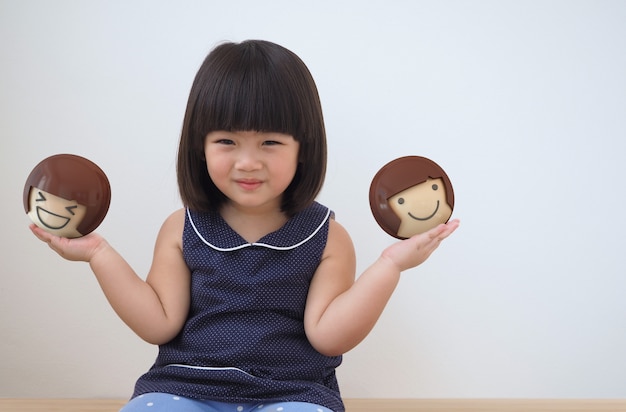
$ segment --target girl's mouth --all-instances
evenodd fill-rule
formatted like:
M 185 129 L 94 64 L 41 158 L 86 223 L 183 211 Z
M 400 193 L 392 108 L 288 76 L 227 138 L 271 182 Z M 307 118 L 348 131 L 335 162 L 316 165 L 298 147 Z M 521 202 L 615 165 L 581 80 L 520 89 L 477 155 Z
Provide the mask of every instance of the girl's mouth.
M 242 179 L 240 180 L 236 180 L 237 185 L 238 185 L 243 189 L 249 191 L 254 190 L 261 186 L 262 182 L 262 181 L 258 180 L 246 179 Z

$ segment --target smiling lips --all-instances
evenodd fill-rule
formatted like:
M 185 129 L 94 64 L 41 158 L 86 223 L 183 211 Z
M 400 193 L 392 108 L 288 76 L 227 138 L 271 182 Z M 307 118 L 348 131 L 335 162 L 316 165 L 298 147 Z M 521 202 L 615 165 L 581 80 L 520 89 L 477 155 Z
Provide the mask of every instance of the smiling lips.
M 262 182 L 262 181 L 255 179 L 239 179 L 235 181 L 241 188 L 247 191 L 251 191 L 256 189 L 261 186 Z
M 423 218 L 417 217 L 408 212 L 408 215 L 412 218 L 419 221 L 425 221 L 430 219 L 435 216 L 439 208 L 440 203 L 438 199 L 437 202 L 436 207 L 433 213 L 427 217 Z

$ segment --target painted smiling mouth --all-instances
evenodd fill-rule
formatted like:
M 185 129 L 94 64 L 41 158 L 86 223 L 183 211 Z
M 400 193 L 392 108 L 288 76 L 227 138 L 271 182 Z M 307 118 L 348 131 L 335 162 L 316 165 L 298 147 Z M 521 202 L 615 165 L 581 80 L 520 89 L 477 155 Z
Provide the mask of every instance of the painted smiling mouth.
M 40 222 L 46 227 L 53 230 L 63 229 L 69 222 L 70 218 L 53 213 L 38 206 L 36 208 L 37 212 L 37 216 Z
M 427 217 L 422 218 L 414 216 L 414 215 L 409 212 L 408 215 L 412 218 L 419 221 L 423 221 L 428 220 L 435 216 L 439 208 L 440 203 L 438 199 L 437 202 L 436 207 L 433 213 Z

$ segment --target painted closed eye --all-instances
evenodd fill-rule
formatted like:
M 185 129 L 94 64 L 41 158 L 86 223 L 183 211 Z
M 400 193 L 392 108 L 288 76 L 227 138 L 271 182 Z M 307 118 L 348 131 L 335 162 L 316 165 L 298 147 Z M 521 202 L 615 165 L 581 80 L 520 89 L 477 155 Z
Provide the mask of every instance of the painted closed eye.
M 38 196 L 40 196 L 34 201 L 38 202 L 41 201 L 45 201 L 47 200 L 43 194 L 42 192 L 38 192 Z
M 71 215 L 75 215 L 74 210 L 75 209 L 79 206 L 75 205 L 73 206 L 68 206 L 65 208 Z

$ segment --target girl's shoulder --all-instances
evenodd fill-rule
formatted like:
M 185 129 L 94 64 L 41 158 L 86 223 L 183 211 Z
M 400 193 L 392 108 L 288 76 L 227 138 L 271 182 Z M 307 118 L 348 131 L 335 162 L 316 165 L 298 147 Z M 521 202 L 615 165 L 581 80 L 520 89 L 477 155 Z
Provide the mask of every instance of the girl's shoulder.
M 170 237 L 170 236 L 178 238 L 182 237 L 182 233 L 184 228 L 185 218 L 185 209 L 181 208 L 171 213 L 165 220 L 162 225 L 159 233 L 159 237 Z
M 334 211 L 321 203 L 313 202 L 306 210 L 309 214 L 321 217 L 324 221 L 328 220 L 328 234 L 326 250 L 330 250 L 337 247 L 343 249 L 346 247 L 353 249 L 352 241 L 348 231 L 336 219 Z M 307 221 L 310 217 L 305 215 L 303 218 Z
M 184 222 L 186 213 L 186 209 L 184 208 L 180 208 L 171 213 L 166 219 L 163 225 L 168 224 L 174 224 L 178 223 L 182 225 Z
M 327 242 L 324 254 L 324 258 L 335 258 L 351 260 L 355 259 L 355 251 L 352 239 L 347 229 L 335 219 L 334 212 L 330 217 Z

